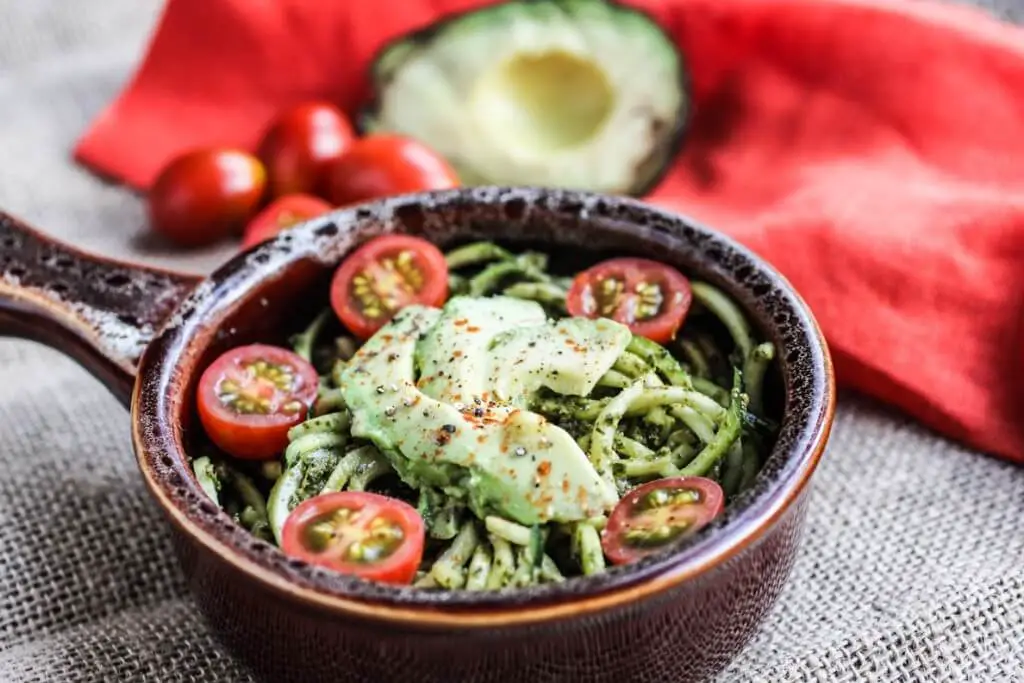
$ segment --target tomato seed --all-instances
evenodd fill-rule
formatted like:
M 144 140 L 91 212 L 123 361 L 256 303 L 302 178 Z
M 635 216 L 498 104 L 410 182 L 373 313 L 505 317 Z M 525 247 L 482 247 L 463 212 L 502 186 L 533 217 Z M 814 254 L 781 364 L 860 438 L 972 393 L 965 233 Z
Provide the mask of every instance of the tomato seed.
M 292 400 L 286 403 L 281 408 L 282 412 L 289 413 L 295 413 L 299 412 L 303 410 L 304 406 L 301 402 Z
M 615 278 L 606 278 L 600 282 L 599 289 L 601 290 L 596 294 L 595 299 L 599 314 L 604 317 L 610 317 L 620 305 L 625 286 L 623 281 Z
M 663 299 L 662 288 L 657 284 L 644 282 L 637 285 L 636 292 L 638 296 L 638 300 L 634 315 L 636 320 L 644 320 L 656 317 L 660 313 L 663 303 Z
M 294 390 L 295 376 L 292 367 L 271 363 L 260 359 L 247 363 L 243 363 L 238 366 L 246 374 L 241 378 L 223 378 L 216 388 L 217 396 L 221 403 L 239 413 L 248 414 L 268 414 L 275 410 L 275 390 L 286 393 Z M 303 405 L 297 401 L 291 401 L 282 407 L 283 412 L 298 413 Z
M 337 552 L 347 561 L 362 563 L 376 562 L 389 556 L 400 546 L 405 537 L 401 526 L 384 517 L 375 517 L 363 529 L 358 522 L 362 510 L 339 508 L 316 521 L 308 526 L 305 533 L 305 543 L 310 550 L 321 553 Z
M 423 288 L 425 276 L 415 263 L 414 254 L 409 250 L 402 250 L 393 257 L 383 258 L 371 264 L 364 270 L 353 276 L 352 281 L 351 294 L 359 305 L 362 313 L 366 318 L 375 319 L 389 317 L 404 303 Z
M 628 530 L 623 537 L 632 546 L 646 547 L 662 545 L 681 536 L 691 525 L 687 521 L 677 520 L 672 524 L 663 524 L 653 527 L 635 527 Z
M 701 500 L 701 493 L 692 489 L 666 489 L 662 488 L 651 491 L 638 501 L 637 510 L 649 510 L 656 508 L 672 505 L 687 505 L 699 503 Z
M 401 527 L 384 518 L 376 518 L 369 524 L 368 533 L 363 532 L 360 539 L 352 543 L 345 552 L 345 558 L 351 561 L 366 563 L 375 562 L 390 556 L 398 547 L 404 539 L 404 533 Z

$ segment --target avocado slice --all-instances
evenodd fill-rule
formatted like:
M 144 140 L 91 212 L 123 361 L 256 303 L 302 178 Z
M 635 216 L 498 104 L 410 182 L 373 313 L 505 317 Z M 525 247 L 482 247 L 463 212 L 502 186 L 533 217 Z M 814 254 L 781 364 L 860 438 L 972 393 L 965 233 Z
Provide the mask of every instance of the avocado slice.
M 673 41 L 653 19 L 638 10 L 601 0 L 516 0 L 445 18 L 386 46 L 373 61 L 370 74 L 376 96 L 361 115 L 360 126 L 365 133 L 386 132 L 405 134 L 433 147 L 455 167 L 463 184 L 555 186 L 617 194 L 642 195 L 654 187 L 676 154 L 689 116 L 690 102 L 685 64 Z
M 510 297 L 499 296 L 490 298 L 454 297 L 447 302 L 438 321 L 418 344 L 416 354 L 420 377 L 417 387 L 430 397 L 454 403 L 467 403 L 490 389 L 487 385 L 492 357 L 489 351 L 496 337 L 521 327 L 531 327 L 545 324 L 546 318 L 543 308 L 535 302 Z
M 467 397 L 468 405 L 436 399 L 421 390 L 416 379 L 417 357 L 422 361 L 424 349 L 447 360 L 454 350 L 475 356 L 491 355 L 487 349 L 476 344 L 474 335 L 459 328 L 479 326 L 488 320 L 500 326 L 502 316 L 468 301 L 453 301 L 456 311 L 479 313 L 463 325 L 449 330 L 450 341 L 428 341 L 443 312 L 419 306 L 406 307 L 364 344 L 341 373 L 341 391 L 352 414 L 352 435 L 371 441 L 388 458 L 404 482 L 417 489 L 424 485 L 441 487 L 452 496 L 461 496 L 480 517 L 495 512 L 526 525 L 549 521 L 570 522 L 607 512 L 619 500 L 613 483 L 604 480 L 570 434 L 539 415 L 510 403 Z M 593 327 L 590 347 L 618 343 L 616 330 Z M 600 374 L 608 370 L 586 362 L 587 351 L 575 357 L 583 372 Z M 510 298 L 490 302 L 495 309 L 507 310 L 511 318 L 518 310 Z M 506 371 L 535 372 L 538 363 L 526 362 L 517 367 L 514 363 Z M 455 363 L 461 371 L 480 373 L 481 365 Z M 547 347 L 531 350 L 531 354 L 548 353 Z M 420 376 L 424 388 L 434 381 Z
M 610 369 L 625 350 L 632 337 L 628 328 L 620 323 L 606 319 L 568 318 L 531 327 L 521 327 L 503 335 L 492 343 L 490 355 L 493 360 L 487 379 L 496 398 L 519 404 L 524 399 L 533 398 L 542 387 L 564 396 L 586 396 L 591 393 L 602 376 Z

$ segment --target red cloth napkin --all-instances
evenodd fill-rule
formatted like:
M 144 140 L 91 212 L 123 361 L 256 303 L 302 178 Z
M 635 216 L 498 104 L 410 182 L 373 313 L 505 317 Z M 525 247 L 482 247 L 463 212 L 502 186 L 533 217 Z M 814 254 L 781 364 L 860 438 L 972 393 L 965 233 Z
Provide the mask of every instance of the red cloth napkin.
M 1024 32 L 971 10 L 908 0 L 635 0 L 667 28 L 689 57 L 697 116 L 684 152 L 650 200 L 696 217 L 738 238 L 779 267 L 808 301 L 830 341 L 840 383 L 895 405 L 942 433 L 991 453 L 1024 463 L 1024 411 L 1020 404 L 1020 328 L 1024 287 Z M 253 147 L 268 120 L 283 106 L 311 98 L 331 98 L 351 111 L 366 94 L 366 64 L 381 43 L 437 18 L 442 13 L 488 4 L 479 0 L 388 0 L 337 2 L 314 0 L 171 0 L 140 71 L 114 104 L 96 120 L 76 148 L 77 159 L 99 171 L 144 188 L 167 158 L 187 148 L 218 143 Z

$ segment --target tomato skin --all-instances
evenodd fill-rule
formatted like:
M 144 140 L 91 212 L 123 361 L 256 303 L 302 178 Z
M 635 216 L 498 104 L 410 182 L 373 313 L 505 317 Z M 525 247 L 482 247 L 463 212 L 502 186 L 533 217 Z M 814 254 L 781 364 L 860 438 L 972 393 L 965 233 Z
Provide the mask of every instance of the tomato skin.
M 239 231 L 258 209 L 266 189 L 266 172 L 259 160 L 243 151 L 231 149 L 204 149 L 185 153 L 169 162 L 160 172 L 148 192 L 148 209 L 152 229 L 177 245 L 184 247 L 199 247 L 215 243 Z
M 422 144 L 412 139 L 395 135 L 373 135 L 356 141 L 330 168 L 327 180 L 327 198 L 339 206 L 389 196 L 431 190 L 453 188 L 459 185 L 456 173 L 443 158 Z
M 283 348 L 259 344 L 233 348 L 218 357 L 204 372 L 200 379 L 197 392 L 197 408 L 200 420 L 208 436 L 215 445 L 234 457 L 245 459 L 267 459 L 275 457 L 282 452 L 288 443 L 287 430 L 306 419 L 310 406 L 317 396 L 319 379 L 315 368 L 299 356 Z M 245 371 L 240 365 L 261 359 L 278 366 L 287 366 L 293 370 L 294 386 L 275 396 L 275 411 L 267 413 L 250 413 L 240 412 L 225 404 L 218 395 L 222 381 L 230 379 L 246 386 Z M 302 409 L 285 412 L 282 407 L 290 401 L 298 401 Z
M 630 490 L 614 508 L 602 533 L 602 547 L 607 558 L 615 564 L 628 564 L 659 551 L 670 543 L 697 532 L 721 513 L 724 508 L 724 494 L 719 484 L 713 480 L 703 477 L 674 477 L 649 482 Z M 647 546 L 631 544 L 626 535 L 634 528 L 639 517 L 652 509 L 638 510 L 645 498 L 659 490 L 681 490 L 695 493 L 700 498 L 696 502 L 672 503 L 656 509 L 669 513 L 668 521 L 675 519 L 685 523 L 684 531 L 661 543 Z
M 308 499 L 293 510 L 286 520 L 282 530 L 281 549 L 289 556 L 343 573 L 374 581 L 395 584 L 408 584 L 412 582 L 422 559 L 425 540 L 425 524 L 415 508 L 402 501 L 373 493 L 349 491 L 325 494 Z M 348 560 L 331 553 L 331 548 L 318 552 L 310 547 L 304 537 L 310 525 L 341 508 L 368 511 L 370 518 L 383 518 L 401 529 L 404 536 L 397 548 L 383 559 L 366 563 Z M 365 519 L 348 526 L 350 530 L 364 529 L 371 519 Z
M 578 274 L 574 279 L 567 296 L 566 305 L 570 315 L 589 318 L 608 317 L 628 326 L 633 333 L 663 344 L 673 339 L 686 318 L 692 301 L 692 290 L 688 279 L 672 267 L 653 260 L 634 258 L 617 258 L 602 262 Z M 599 311 L 599 284 L 608 279 L 614 279 L 625 285 L 613 311 Z M 660 304 L 654 315 L 640 319 L 636 319 L 636 312 L 646 305 L 638 288 L 656 284 L 662 295 Z
M 340 109 L 326 102 L 307 102 L 283 111 L 268 128 L 259 146 L 258 155 L 268 169 L 270 196 L 279 197 L 296 193 L 321 195 L 324 190 L 325 174 L 329 166 L 347 150 L 355 138 L 353 127 Z
M 281 197 L 273 201 L 250 221 L 245 230 L 242 242 L 242 248 L 249 248 L 274 237 L 279 233 L 297 224 L 316 217 L 333 209 L 332 205 L 314 196 L 302 194 L 289 194 Z
M 355 335 L 363 339 L 369 338 L 402 307 L 416 303 L 433 307 L 440 307 L 448 296 L 448 269 L 443 253 L 433 244 L 421 238 L 397 234 L 377 237 L 365 243 L 348 256 L 336 272 L 332 281 L 330 297 L 332 307 L 341 322 Z M 417 292 L 404 292 L 398 299 L 398 306 L 389 314 L 371 318 L 354 298 L 352 287 L 353 280 L 358 275 L 382 270 L 378 265 L 381 259 L 391 257 L 403 251 L 413 254 L 413 266 L 423 275 L 423 285 Z

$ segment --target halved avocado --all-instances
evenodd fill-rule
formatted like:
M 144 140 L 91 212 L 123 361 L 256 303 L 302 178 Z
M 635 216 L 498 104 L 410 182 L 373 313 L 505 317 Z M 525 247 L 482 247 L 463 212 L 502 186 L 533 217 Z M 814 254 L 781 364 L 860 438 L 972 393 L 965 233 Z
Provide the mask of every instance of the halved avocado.
M 392 132 L 416 138 L 449 159 L 464 184 L 553 186 L 639 196 L 653 188 L 678 150 L 689 114 L 688 82 L 684 62 L 671 38 L 646 13 L 602 0 L 516 0 L 447 18 L 386 45 L 370 67 L 376 97 L 364 111 L 359 125 L 365 133 Z

